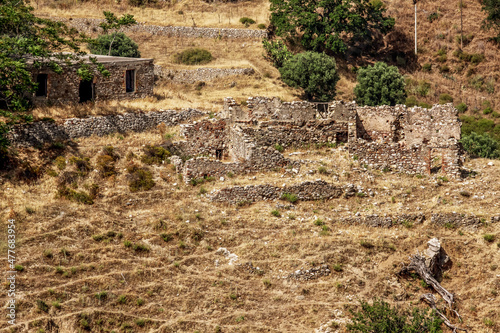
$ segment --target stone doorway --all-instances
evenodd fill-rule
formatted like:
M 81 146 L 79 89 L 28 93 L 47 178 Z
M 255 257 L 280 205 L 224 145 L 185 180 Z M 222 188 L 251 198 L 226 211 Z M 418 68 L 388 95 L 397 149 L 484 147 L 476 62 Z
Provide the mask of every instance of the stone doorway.
M 94 89 L 93 77 L 92 79 L 88 81 L 82 80 L 80 81 L 79 90 L 79 103 L 85 103 L 85 102 L 94 100 L 94 93 L 95 87 Z
M 222 160 L 223 156 L 223 149 L 216 149 L 215 153 L 216 159 L 221 160 Z

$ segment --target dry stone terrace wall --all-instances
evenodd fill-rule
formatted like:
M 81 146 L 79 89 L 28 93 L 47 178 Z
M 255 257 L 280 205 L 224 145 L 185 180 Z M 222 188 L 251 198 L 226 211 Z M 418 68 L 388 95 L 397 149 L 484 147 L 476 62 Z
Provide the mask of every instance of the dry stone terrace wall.
M 212 195 L 212 201 L 217 202 L 237 203 L 242 202 L 252 202 L 279 199 L 285 193 L 296 195 L 298 199 L 302 201 L 338 198 L 343 194 L 343 190 L 341 187 L 332 185 L 322 180 L 316 181 L 309 181 L 289 186 L 279 187 L 268 185 L 249 185 L 244 187 L 238 186 L 223 189 Z
M 129 113 L 96 117 L 82 118 L 71 118 L 61 122 L 40 121 L 15 127 L 9 134 L 10 141 L 19 146 L 35 146 L 56 141 L 62 141 L 82 137 L 87 137 L 92 135 L 103 136 L 114 133 L 139 132 L 150 130 L 163 123 L 168 126 L 174 126 L 182 122 L 195 119 L 206 114 L 201 111 L 193 109 L 188 109 L 179 112 L 173 110 L 142 113 Z
M 184 69 L 180 70 L 170 69 L 165 69 L 158 65 L 155 65 L 154 70 L 155 76 L 177 83 L 190 84 L 202 81 L 209 81 L 225 77 L 239 75 L 251 75 L 255 73 L 254 68 L 201 68 L 190 70 Z
M 173 37 L 207 38 L 227 38 L 234 39 L 257 38 L 267 38 L 268 35 L 266 30 L 245 29 L 223 28 L 210 28 L 196 27 L 174 26 L 168 26 L 148 25 L 142 22 L 137 23 L 139 24 L 123 29 L 124 32 L 145 32 L 154 35 Z M 75 28 L 81 32 L 88 34 L 93 34 L 102 32 L 102 28 L 99 28 L 99 24 L 105 20 L 101 19 L 94 19 L 74 18 L 70 19 L 60 18 L 52 18 L 52 19 L 63 22 Z

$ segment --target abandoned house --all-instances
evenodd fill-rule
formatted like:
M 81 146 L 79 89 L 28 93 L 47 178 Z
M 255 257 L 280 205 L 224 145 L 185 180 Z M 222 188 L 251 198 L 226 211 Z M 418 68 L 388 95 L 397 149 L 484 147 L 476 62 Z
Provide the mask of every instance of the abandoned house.
M 91 64 L 89 57 L 94 57 L 110 72 L 110 76 L 105 77 L 96 71 L 94 77 L 89 81 L 84 81 L 77 75 L 78 65 L 63 65 L 64 69 L 63 73 L 59 74 L 53 72 L 47 68 L 33 70 L 34 80 L 39 84 L 33 100 L 34 104 L 41 105 L 48 103 L 83 103 L 89 101 L 116 100 L 142 98 L 153 95 L 154 78 L 153 69 L 154 68 L 153 59 L 120 57 L 97 55 L 86 55 L 83 59 L 84 63 Z

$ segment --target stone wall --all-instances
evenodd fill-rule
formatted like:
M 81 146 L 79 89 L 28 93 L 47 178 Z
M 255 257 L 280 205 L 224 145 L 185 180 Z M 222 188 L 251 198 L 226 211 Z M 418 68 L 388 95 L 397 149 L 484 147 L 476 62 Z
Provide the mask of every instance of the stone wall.
M 190 84 L 202 81 L 209 81 L 225 77 L 239 75 L 251 75 L 255 73 L 254 68 L 201 68 L 190 70 L 185 69 L 179 70 L 162 68 L 161 66 L 155 65 L 154 72 L 155 70 L 155 76 L 161 78 L 177 83 Z
M 143 113 L 127 113 L 123 114 L 84 118 L 71 118 L 61 122 L 42 121 L 16 126 L 9 134 L 9 138 L 15 145 L 22 146 L 34 146 L 52 142 L 72 139 L 80 137 L 87 137 L 92 135 L 103 136 L 114 133 L 139 132 L 150 130 L 163 123 L 168 126 L 174 126 L 182 122 L 195 119 L 206 114 L 202 112 L 194 109 L 189 109 L 178 112 L 173 110 Z
M 225 177 L 229 173 L 237 174 L 250 173 L 273 170 L 277 168 L 300 168 L 300 162 L 287 159 L 273 148 L 260 147 L 253 149 L 250 159 L 239 162 L 232 162 L 228 163 L 203 157 L 194 158 L 186 161 L 182 169 L 185 182 L 189 183 L 191 179 L 207 177 Z
M 430 154 L 428 147 L 421 145 L 415 145 L 408 147 L 403 146 L 398 143 L 366 142 L 362 139 L 358 139 L 353 142 L 349 142 L 349 152 L 354 159 L 358 159 L 361 164 L 366 164 L 370 167 L 377 169 L 381 169 L 388 168 L 388 169 L 411 174 L 430 174 L 430 162 L 429 158 Z
M 128 61 L 103 62 L 104 67 L 110 72 L 110 77 L 105 77 L 95 70 L 93 82 L 94 90 L 94 98 L 96 101 L 103 100 L 119 100 L 141 98 L 153 95 L 154 79 L 153 66 L 153 59 L 146 60 Z M 32 74 L 47 74 L 47 97 L 34 97 L 34 103 L 38 105 L 46 104 L 47 102 L 66 103 L 76 103 L 80 101 L 79 88 L 81 80 L 77 73 L 78 65 L 73 66 L 64 66 L 64 70 L 62 74 L 57 74 L 48 69 L 34 70 Z M 135 90 L 132 92 L 126 92 L 125 81 L 125 76 L 126 70 L 135 70 Z
M 343 194 L 343 188 L 329 184 L 321 180 L 316 181 L 308 181 L 290 186 L 278 187 L 265 184 L 266 185 L 257 185 L 239 186 L 224 188 L 212 195 L 211 199 L 215 202 L 237 203 L 242 202 L 252 202 L 279 199 L 285 193 L 296 195 L 298 199 L 303 201 L 338 198 Z
M 140 22 L 138 24 L 123 29 L 124 32 L 133 32 L 148 33 L 155 35 L 174 37 L 207 38 L 227 38 L 234 39 L 257 38 L 267 38 L 267 30 L 244 29 L 224 28 L 207 28 L 197 27 L 175 26 L 166 26 L 150 25 Z M 73 18 L 69 20 L 64 18 L 52 18 L 58 21 L 61 21 L 78 30 L 87 34 L 93 34 L 102 32 L 102 28 L 99 28 L 99 24 L 105 20 L 101 19 L 95 19 Z
M 243 128 L 244 133 L 255 140 L 256 146 L 272 146 L 279 144 L 285 147 L 294 146 L 299 146 L 303 144 L 309 144 L 344 141 L 347 136 L 347 123 L 343 122 L 338 122 L 332 119 L 324 120 L 310 120 L 306 122 L 292 122 L 274 121 L 260 122 L 258 127 L 247 127 Z
M 264 97 L 250 97 L 246 102 L 245 109 L 232 98 L 228 97 L 224 101 L 222 116 L 234 120 L 267 120 L 271 119 L 276 120 L 301 121 L 307 121 L 316 118 L 316 104 L 304 101 L 283 102 L 277 97 L 272 98 Z
M 357 129 L 357 137 L 360 138 L 371 141 L 394 142 L 399 141 L 400 134 L 399 115 L 405 111 L 405 106 L 398 105 L 394 107 L 388 106 L 366 107 L 359 107 L 355 110 L 358 116 Z
M 181 135 L 186 139 L 186 143 L 184 146 L 184 154 L 189 155 L 206 155 L 212 157 L 227 157 L 229 154 L 228 148 L 229 144 L 227 135 L 228 131 L 225 120 L 207 119 L 187 125 L 181 125 Z

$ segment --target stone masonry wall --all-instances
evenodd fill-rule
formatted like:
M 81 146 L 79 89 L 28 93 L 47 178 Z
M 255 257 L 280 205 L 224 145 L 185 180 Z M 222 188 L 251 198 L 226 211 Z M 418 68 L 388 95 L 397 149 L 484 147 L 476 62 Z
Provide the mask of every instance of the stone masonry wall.
M 225 77 L 239 75 L 251 75 L 255 73 L 254 68 L 200 68 L 191 70 L 185 69 L 178 70 L 174 69 L 164 68 L 155 64 L 154 71 L 155 76 L 177 83 L 190 84 L 202 81 L 209 81 Z
M 306 121 L 314 119 L 316 116 L 316 104 L 304 101 L 283 102 L 277 97 L 272 98 L 264 97 L 250 97 L 246 102 L 246 110 L 232 98 L 228 97 L 224 99 L 224 104 L 222 116 L 234 120 L 278 120 L 301 121 Z
M 161 123 L 165 123 L 168 126 L 173 126 L 185 121 L 196 119 L 206 114 L 202 112 L 194 109 L 188 109 L 179 112 L 174 110 L 143 113 L 128 113 L 117 115 L 83 118 L 71 118 L 61 122 L 42 121 L 16 126 L 9 134 L 9 138 L 15 145 L 22 146 L 34 146 L 52 142 L 72 139 L 80 137 L 87 137 L 92 135 L 103 136 L 118 132 L 120 133 L 133 132 L 140 132 L 152 129 Z
M 379 169 L 388 168 L 391 170 L 413 174 L 430 174 L 430 168 L 429 151 L 428 147 L 421 145 L 414 145 L 410 147 L 405 147 L 397 143 L 365 142 L 362 138 L 353 142 L 349 142 L 349 151 L 352 157 L 358 159 L 361 164 L 366 164 L 373 168 Z
M 153 60 L 148 61 L 104 63 L 104 67 L 110 72 L 110 77 L 105 77 L 97 72 L 94 73 L 95 95 L 95 100 L 119 100 L 139 98 L 144 98 L 153 94 L 154 81 L 153 64 Z M 34 103 L 40 105 L 48 102 L 75 103 L 79 102 L 79 85 L 81 80 L 77 73 L 77 66 L 70 66 L 65 68 L 63 74 L 57 74 L 48 69 L 34 71 L 33 74 L 48 74 L 47 85 L 47 97 L 34 97 Z M 125 72 L 132 69 L 136 70 L 136 75 L 135 79 L 136 87 L 134 92 L 126 92 L 125 81 Z
M 356 110 L 358 116 L 357 129 L 358 131 L 357 136 L 366 140 L 372 141 L 397 142 L 399 138 L 398 131 L 400 131 L 399 120 L 399 115 L 405 111 L 405 107 L 400 105 L 394 107 L 388 106 L 366 107 L 358 107 Z
M 309 181 L 289 186 L 281 187 L 283 188 L 269 185 L 249 185 L 244 187 L 239 186 L 224 188 L 212 195 L 211 199 L 215 202 L 225 202 L 229 203 L 250 202 L 279 199 L 283 193 L 293 194 L 296 195 L 299 200 L 307 201 L 308 200 L 331 199 L 340 197 L 343 193 L 343 189 L 341 187 L 332 185 L 322 180 L 316 181 Z
M 181 125 L 181 135 L 186 138 L 186 143 L 184 146 L 184 153 L 188 155 L 207 155 L 211 157 L 216 157 L 218 151 L 220 151 L 223 155 L 227 157 L 229 153 L 228 148 L 229 145 L 228 140 L 228 131 L 225 120 L 208 120 L 204 120 L 187 125 Z
M 145 32 L 154 35 L 173 37 L 209 38 L 228 38 L 232 39 L 257 38 L 267 38 L 268 35 L 266 30 L 245 29 L 223 28 L 209 28 L 197 27 L 175 26 L 166 26 L 150 25 L 140 22 L 137 24 L 122 30 L 125 32 Z M 81 32 L 88 34 L 94 34 L 103 30 L 99 28 L 99 24 L 105 20 L 101 19 L 93 19 L 73 18 L 69 20 L 64 18 L 52 18 L 58 21 L 62 21 L 70 26 L 74 27 Z
M 257 146 L 272 146 L 279 144 L 285 147 L 294 146 L 299 146 L 302 144 L 314 143 L 337 142 L 337 138 L 347 136 L 347 123 L 343 122 L 337 122 L 331 118 L 324 120 L 310 120 L 306 122 L 284 122 L 276 121 L 260 122 L 257 128 L 251 127 L 242 128 L 245 133 L 254 139 Z

